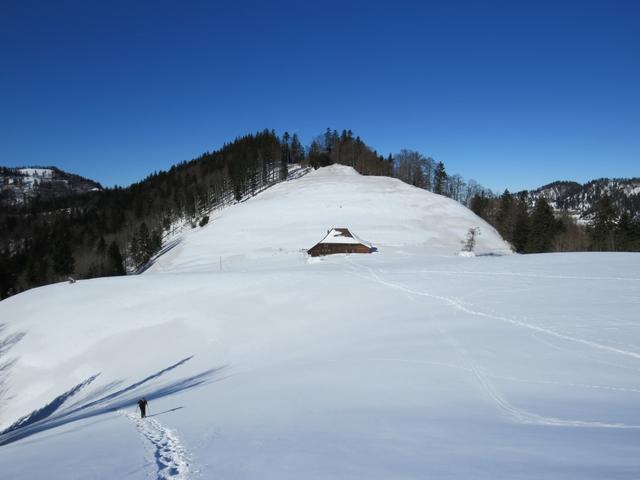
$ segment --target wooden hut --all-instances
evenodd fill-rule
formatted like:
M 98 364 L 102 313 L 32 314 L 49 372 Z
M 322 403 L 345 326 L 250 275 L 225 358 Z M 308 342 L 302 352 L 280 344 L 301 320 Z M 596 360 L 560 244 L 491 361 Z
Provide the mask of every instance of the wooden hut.
M 355 236 L 346 228 L 333 228 L 327 232 L 327 235 L 318 243 L 306 252 L 312 257 L 343 253 L 371 253 L 377 250 L 376 248 Z

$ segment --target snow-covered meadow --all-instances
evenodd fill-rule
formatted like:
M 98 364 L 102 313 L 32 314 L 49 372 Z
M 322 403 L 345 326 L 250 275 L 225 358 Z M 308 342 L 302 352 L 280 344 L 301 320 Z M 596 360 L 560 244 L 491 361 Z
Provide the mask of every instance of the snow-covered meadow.
M 58 284 L 32 290 L 0 302 L 1 339 L 15 340 L 0 347 L 0 363 L 16 360 L 0 371 L 6 387 L 0 403 L 0 470 L 3 478 L 204 478 L 315 479 L 490 478 L 639 478 L 640 467 L 640 254 L 581 254 L 513 255 L 491 227 L 455 202 L 387 178 L 359 176 L 347 167 L 333 166 L 278 185 L 245 202 L 219 212 L 207 226 L 191 231 L 142 275 Z M 372 255 L 337 255 L 311 260 L 303 253 L 334 227 L 345 227 L 379 249 Z M 457 255 L 469 228 L 480 226 L 476 258 Z M 137 420 L 134 402 L 143 395 L 149 400 L 151 418 Z

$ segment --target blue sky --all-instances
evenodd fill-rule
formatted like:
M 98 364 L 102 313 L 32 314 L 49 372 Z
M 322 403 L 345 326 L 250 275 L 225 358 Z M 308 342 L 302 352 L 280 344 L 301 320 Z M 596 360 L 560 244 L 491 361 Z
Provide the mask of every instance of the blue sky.
M 442 2 L 370 1 L 276 2 L 99 2 L 0 0 L 0 166 L 51 165 L 95 179 L 106 185 L 125 185 L 203 152 L 216 149 L 237 136 L 266 128 L 298 133 L 305 144 L 327 128 L 349 128 L 384 155 L 409 147 L 444 162 L 448 172 L 471 178 L 495 190 L 533 188 L 557 179 L 584 181 L 599 177 L 640 176 L 640 2 L 452 1 Z

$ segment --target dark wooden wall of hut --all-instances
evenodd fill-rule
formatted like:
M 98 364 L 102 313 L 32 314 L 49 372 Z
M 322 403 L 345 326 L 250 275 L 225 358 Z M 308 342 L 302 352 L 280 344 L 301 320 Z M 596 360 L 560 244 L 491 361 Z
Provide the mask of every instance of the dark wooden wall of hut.
M 313 257 L 318 256 L 335 254 L 346 253 L 371 253 L 371 248 L 361 244 L 325 243 L 320 243 L 308 250 L 308 254 Z

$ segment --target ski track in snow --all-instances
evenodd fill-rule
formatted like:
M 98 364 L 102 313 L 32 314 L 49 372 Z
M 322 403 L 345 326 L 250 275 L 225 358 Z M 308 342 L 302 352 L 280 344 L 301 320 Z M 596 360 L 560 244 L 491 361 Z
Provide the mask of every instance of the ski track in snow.
M 520 408 L 512 404 L 505 398 L 500 393 L 494 386 L 484 371 L 459 341 L 440 328 L 441 333 L 446 337 L 448 341 L 457 351 L 470 371 L 472 372 L 484 394 L 504 412 L 518 423 L 549 426 L 574 427 L 608 428 L 627 429 L 640 429 L 639 425 L 631 425 L 620 423 L 608 423 L 593 421 L 569 420 L 539 415 Z
M 602 365 L 610 366 L 616 368 L 640 373 L 640 368 L 636 368 L 628 365 L 620 364 L 605 360 L 588 356 L 586 353 L 577 351 L 573 349 L 565 348 L 555 344 L 551 339 L 543 335 L 539 335 L 535 332 L 531 332 L 531 338 L 540 343 L 548 347 L 561 352 L 568 352 L 577 357 Z
M 541 279 L 581 280 L 588 281 L 601 281 L 605 280 L 616 281 L 640 281 L 640 278 L 629 277 L 593 276 L 581 276 L 561 275 L 539 274 L 508 272 L 469 271 L 461 270 L 453 270 L 449 271 L 443 270 L 420 270 L 414 273 L 442 274 L 449 275 L 461 275 L 484 276 L 504 276 L 528 278 Z
M 530 330 L 584 345 L 594 348 L 635 358 L 640 360 L 640 353 L 630 351 L 605 345 L 592 341 L 557 332 L 553 330 L 524 322 L 519 320 L 474 310 L 470 309 L 454 298 L 442 296 L 426 292 L 414 290 L 410 288 L 384 280 L 370 267 L 356 263 L 348 259 L 349 263 L 357 267 L 366 269 L 370 272 L 371 276 L 361 275 L 362 278 L 374 281 L 390 288 L 405 292 L 414 295 L 432 298 L 439 300 L 465 313 L 476 316 L 497 320 Z
M 484 394 L 506 414 L 518 423 L 548 426 L 628 429 L 640 429 L 640 425 L 631 425 L 620 423 L 607 423 L 594 421 L 568 420 L 539 415 L 520 408 L 508 402 L 493 385 L 488 376 L 473 358 L 460 342 L 451 335 L 440 329 L 441 334 L 445 337 L 450 345 L 455 348 L 465 365 L 461 368 L 472 372 Z M 358 275 L 364 278 L 375 281 L 390 288 L 414 295 L 438 299 L 455 308 L 470 314 L 499 320 L 557 337 L 581 343 L 597 348 L 634 357 L 640 359 L 640 354 L 617 349 L 586 340 L 569 336 L 547 329 L 516 320 L 475 311 L 464 306 L 454 298 L 441 296 L 425 292 L 418 291 L 384 280 L 370 267 L 356 263 L 347 258 L 348 262 L 358 268 L 366 268 L 372 276 Z
M 483 371 L 483 374 L 487 377 L 499 380 L 529 384 L 544 385 L 550 385 L 566 387 L 622 392 L 640 394 L 640 389 L 615 386 L 565 382 L 544 380 L 535 380 L 494 374 Z M 454 369 L 470 373 L 474 373 L 473 369 L 467 365 L 454 364 L 450 363 L 433 361 L 414 360 L 410 359 L 391 357 L 367 357 L 371 361 L 397 362 L 428 365 Z M 617 365 L 611 364 L 615 367 Z
M 136 415 L 122 411 L 118 412 L 126 417 L 134 423 L 141 435 L 145 437 L 152 445 L 154 449 L 154 458 L 158 468 L 157 475 L 157 480 L 185 480 L 188 478 L 189 468 L 188 456 L 178 437 L 170 430 L 154 419 L 149 418 L 141 419 Z

